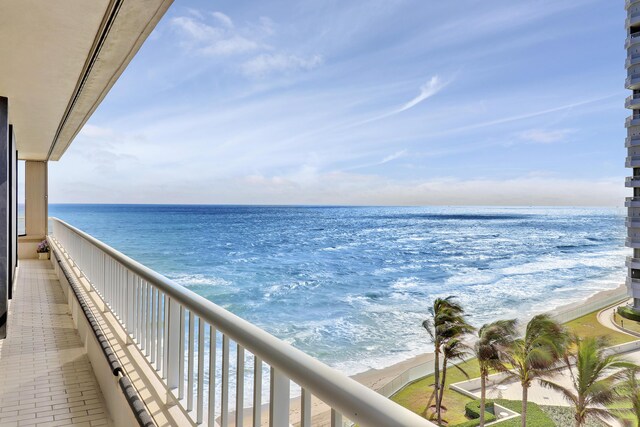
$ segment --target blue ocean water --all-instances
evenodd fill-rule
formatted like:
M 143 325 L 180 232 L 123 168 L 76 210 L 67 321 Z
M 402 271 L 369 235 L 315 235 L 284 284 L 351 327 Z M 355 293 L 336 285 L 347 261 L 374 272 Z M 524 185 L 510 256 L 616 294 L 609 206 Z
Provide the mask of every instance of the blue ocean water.
M 280 207 L 164 205 L 50 205 L 49 215 L 65 220 L 146 265 L 329 364 L 348 373 L 385 366 L 431 349 L 427 337 L 420 325 L 433 298 L 456 294 L 477 326 L 491 319 L 513 317 L 521 318 L 587 297 L 597 291 L 616 287 L 624 281 L 624 211 L 620 209 L 561 208 L 426 207 L 422 208 L 382 207 Z

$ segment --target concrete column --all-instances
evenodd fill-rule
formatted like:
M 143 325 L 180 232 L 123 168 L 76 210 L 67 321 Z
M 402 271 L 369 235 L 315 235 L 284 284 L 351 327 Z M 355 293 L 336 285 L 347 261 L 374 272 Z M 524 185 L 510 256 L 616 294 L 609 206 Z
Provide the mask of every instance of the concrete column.
M 7 332 L 7 320 L 8 298 L 9 284 L 8 280 L 9 276 L 9 246 L 11 241 L 10 237 L 9 222 L 9 179 L 8 160 L 10 147 L 9 134 L 8 99 L 5 97 L 0 97 L 0 339 L 6 338 Z
M 48 185 L 47 181 L 48 175 L 46 162 L 36 161 L 25 161 L 25 227 L 27 236 L 38 237 L 44 238 L 47 233 L 48 223 L 47 219 L 48 215 Z
M 19 236 L 18 255 L 19 259 L 37 258 L 36 247 L 44 239 L 47 234 L 48 226 L 48 170 L 47 163 L 40 161 L 25 161 L 25 228 L 26 236 Z

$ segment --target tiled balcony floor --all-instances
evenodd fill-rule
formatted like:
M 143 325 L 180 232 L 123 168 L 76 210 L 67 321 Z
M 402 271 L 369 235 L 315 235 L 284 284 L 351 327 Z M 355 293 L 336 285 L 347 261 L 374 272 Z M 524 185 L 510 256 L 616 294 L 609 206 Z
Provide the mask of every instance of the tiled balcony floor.
M 49 261 L 21 260 L 14 292 L 14 298 L 10 304 L 8 338 L 0 341 L 0 426 L 101 426 L 110 424 L 104 402 L 90 363 L 70 314 L 66 298 Z

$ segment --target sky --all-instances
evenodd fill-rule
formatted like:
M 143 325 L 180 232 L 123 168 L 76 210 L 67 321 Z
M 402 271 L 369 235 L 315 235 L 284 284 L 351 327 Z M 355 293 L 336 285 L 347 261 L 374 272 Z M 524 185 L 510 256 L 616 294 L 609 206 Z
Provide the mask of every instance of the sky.
M 622 206 L 625 194 L 624 104 L 625 16 L 624 1 L 598 0 L 339 0 L 274 0 L 255 2 L 177 0 L 172 6 L 60 161 L 50 164 L 50 203 L 330 204 L 335 205 L 554 205 Z

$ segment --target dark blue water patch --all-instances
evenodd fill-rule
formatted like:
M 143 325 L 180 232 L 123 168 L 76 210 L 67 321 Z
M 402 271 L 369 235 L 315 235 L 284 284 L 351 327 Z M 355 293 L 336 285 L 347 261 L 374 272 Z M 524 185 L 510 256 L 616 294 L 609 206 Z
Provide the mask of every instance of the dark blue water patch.
M 397 214 L 395 215 L 388 215 L 368 217 L 366 219 L 387 220 L 407 220 L 411 221 L 420 220 L 436 221 L 440 220 L 471 221 L 520 220 L 528 218 L 531 215 L 519 214 L 490 215 L 488 214 L 483 215 L 479 214 Z

